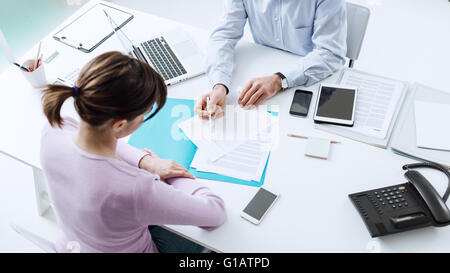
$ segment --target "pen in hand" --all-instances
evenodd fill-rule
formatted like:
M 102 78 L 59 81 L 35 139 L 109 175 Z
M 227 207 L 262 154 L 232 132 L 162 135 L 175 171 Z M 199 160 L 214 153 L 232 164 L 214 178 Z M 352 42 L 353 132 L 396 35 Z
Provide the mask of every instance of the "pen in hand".
M 208 107 L 210 103 L 210 99 L 209 95 L 206 99 L 206 111 L 208 112 L 209 122 L 209 126 L 210 136 L 212 136 L 212 122 L 211 113 L 208 109 Z

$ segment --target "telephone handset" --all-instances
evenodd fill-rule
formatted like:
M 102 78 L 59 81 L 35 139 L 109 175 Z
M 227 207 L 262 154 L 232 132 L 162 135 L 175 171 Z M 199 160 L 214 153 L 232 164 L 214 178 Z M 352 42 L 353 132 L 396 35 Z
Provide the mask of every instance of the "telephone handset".
M 445 203 L 450 195 L 450 173 L 446 168 L 434 163 L 417 163 L 402 166 L 406 171 L 404 175 L 408 182 L 401 184 L 348 195 L 363 219 L 372 237 L 376 237 L 428 226 L 445 226 L 450 224 L 450 211 Z M 427 179 L 419 172 L 412 169 L 421 167 L 432 168 L 442 171 L 448 177 L 449 184 L 442 198 Z

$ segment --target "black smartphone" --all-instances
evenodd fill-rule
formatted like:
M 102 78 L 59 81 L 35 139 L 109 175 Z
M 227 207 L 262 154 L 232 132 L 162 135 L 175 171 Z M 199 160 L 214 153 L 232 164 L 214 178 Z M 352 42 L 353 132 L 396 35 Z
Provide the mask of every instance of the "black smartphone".
M 313 93 L 311 91 L 301 90 L 296 90 L 294 96 L 291 106 L 290 110 L 290 114 L 305 117 L 307 116 L 309 108 Z

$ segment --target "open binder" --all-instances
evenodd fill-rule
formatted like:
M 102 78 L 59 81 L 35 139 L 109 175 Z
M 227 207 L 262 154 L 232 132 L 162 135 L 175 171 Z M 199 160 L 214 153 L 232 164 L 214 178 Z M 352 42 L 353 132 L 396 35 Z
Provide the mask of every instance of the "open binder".
M 197 150 L 197 148 L 191 140 L 185 136 L 183 132 L 178 126 L 179 123 L 193 116 L 194 110 L 195 100 L 185 99 L 168 98 L 163 108 L 150 120 L 142 124 L 139 129 L 134 132 L 130 137 L 128 143 L 133 146 L 140 149 L 147 148 L 154 151 L 162 158 L 172 159 L 183 166 L 193 175 L 198 178 L 257 187 L 261 187 L 264 183 L 268 163 L 270 156 L 268 156 L 263 173 L 259 181 L 241 179 L 216 173 L 199 171 L 195 168 L 191 167 L 191 163 Z
M 361 134 L 357 134 L 347 127 L 324 124 L 316 124 L 315 127 L 322 130 L 382 148 L 386 148 L 390 147 L 394 152 L 405 156 L 417 159 L 424 160 L 444 165 L 450 169 L 450 151 L 426 149 L 417 147 L 416 138 L 414 107 L 414 100 L 438 103 L 450 104 L 450 93 L 437 90 L 431 88 L 417 83 L 410 84 L 406 82 L 402 82 L 404 86 L 403 90 L 393 115 L 385 138 L 376 138 Z M 355 70 L 358 73 L 377 77 L 380 81 L 384 79 L 393 81 L 390 79 Z M 343 75 L 345 71 L 354 69 L 344 69 L 336 83 L 340 83 Z M 439 120 L 433 120 L 432 122 L 439 122 Z M 441 126 L 446 126 L 444 122 Z
M 414 101 L 418 100 L 421 101 L 444 104 L 450 105 L 450 93 L 441 91 L 416 83 L 411 86 L 411 87 L 405 100 L 402 110 L 398 119 L 396 128 L 394 132 L 392 142 L 390 147 L 396 153 L 416 159 L 420 159 L 437 163 L 450 168 L 450 151 L 436 150 L 417 147 L 416 140 L 416 134 L 414 108 Z M 437 119 L 429 122 L 440 122 L 444 126 L 448 126 L 447 117 L 435 117 Z
M 377 138 L 363 133 L 357 132 L 351 127 L 347 127 L 334 125 L 324 124 L 316 124 L 315 126 L 316 128 L 349 138 L 354 140 L 362 142 L 382 148 L 387 148 L 393 131 L 395 126 L 396 121 L 403 104 L 407 91 L 408 87 L 408 83 L 399 81 L 384 77 L 374 75 L 361 71 L 349 68 L 346 68 L 341 71 L 341 74 L 337 81 L 337 84 L 341 83 L 344 73 L 348 71 L 351 73 L 356 73 L 362 77 L 375 77 L 379 82 L 387 81 L 394 82 L 402 85 L 401 93 L 396 103 L 392 117 L 389 121 L 389 125 L 386 134 L 384 138 Z M 357 108 L 359 103 L 362 96 L 359 96 L 357 103 Z
M 91 52 L 114 34 L 114 32 L 110 24 L 105 16 L 104 10 L 109 14 L 118 25 L 116 30 L 121 28 L 129 22 L 134 16 L 129 13 L 101 3 L 95 5 L 53 35 L 54 39 L 79 50 L 86 53 Z

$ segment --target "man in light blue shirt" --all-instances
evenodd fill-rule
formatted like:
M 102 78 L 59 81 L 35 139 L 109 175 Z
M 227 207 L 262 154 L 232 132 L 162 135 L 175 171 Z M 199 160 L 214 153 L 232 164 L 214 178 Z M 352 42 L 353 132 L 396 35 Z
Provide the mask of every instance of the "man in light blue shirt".
M 345 64 L 347 25 L 345 0 L 226 0 L 225 15 L 222 22 L 213 32 L 210 37 L 207 56 L 207 75 L 212 85 L 212 91 L 202 96 L 195 108 L 195 112 L 205 119 L 210 115 L 216 117 L 222 116 L 231 81 L 234 64 L 234 47 L 242 37 L 247 19 L 253 36 L 256 43 L 288 51 L 304 57 L 300 59 L 295 67 L 288 67 L 283 71 L 274 71 L 274 75 L 251 79 L 242 91 L 238 101 L 241 106 L 246 107 L 257 106 L 263 101 L 273 96 L 278 92 L 287 88 L 302 85 L 309 86 L 327 77 Z M 207 96 L 210 100 L 207 110 L 206 105 Z

